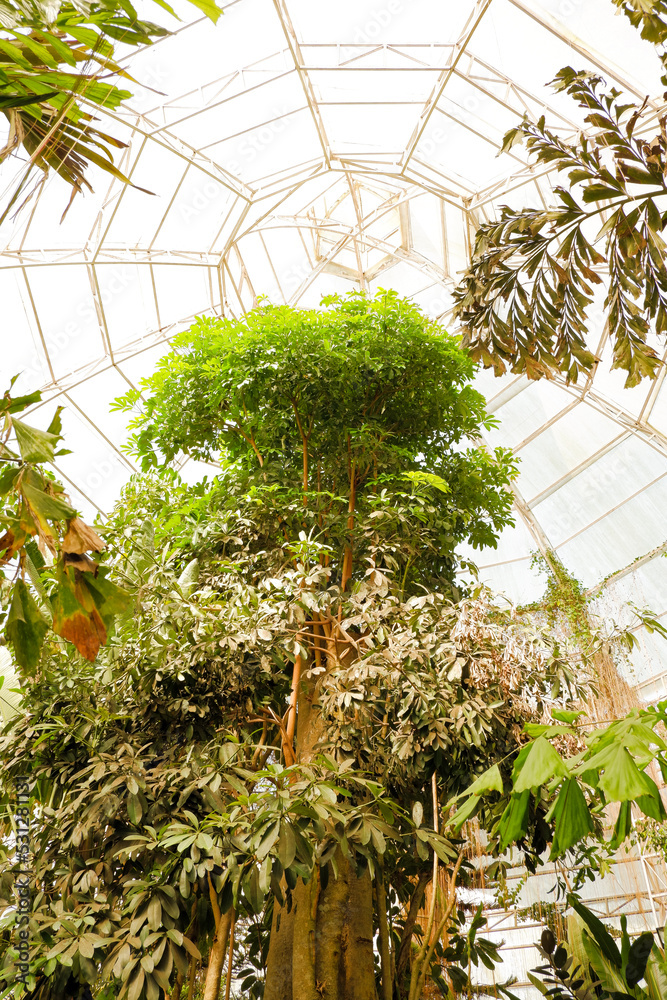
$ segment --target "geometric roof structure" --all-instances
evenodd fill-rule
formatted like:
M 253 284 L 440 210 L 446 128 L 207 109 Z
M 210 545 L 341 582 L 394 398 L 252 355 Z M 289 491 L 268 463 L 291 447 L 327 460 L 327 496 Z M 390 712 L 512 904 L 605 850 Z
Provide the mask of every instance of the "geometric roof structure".
M 94 108 L 101 128 L 128 143 L 117 164 L 146 194 L 90 169 L 94 192 L 77 197 L 63 222 L 59 221 L 70 191 L 52 174 L 18 215 L 0 228 L 3 373 L 24 372 L 16 389 L 43 389 L 44 400 L 31 419 L 45 427 L 56 402 L 65 406 L 63 427 L 72 454 L 61 458 L 57 470 L 85 515 L 108 510 L 134 465 L 122 451 L 128 415 L 108 411 L 110 402 L 151 371 L 173 336 L 200 314 L 240 315 L 265 295 L 273 302 L 316 306 L 323 294 L 355 288 L 395 287 L 452 330 L 452 294 L 480 221 L 493 218 L 504 203 L 520 207 L 550 203 L 557 178 L 543 166 L 533 168 L 521 146 L 498 156 L 502 136 L 525 112 L 567 137 L 582 127 L 582 117 L 568 98 L 546 86 L 563 65 L 592 69 L 635 99 L 660 93 L 660 64 L 652 49 L 607 0 L 338 0 L 334 5 L 302 0 L 230 0 L 217 26 L 205 19 L 183 22 L 173 35 L 127 56 L 125 63 L 137 83 L 127 108 L 105 114 Z M 512 448 L 522 462 L 516 492 L 516 527 L 505 531 L 497 549 L 475 554 L 485 579 L 520 602 L 539 596 L 543 582 L 531 564 L 531 552 L 551 548 L 589 589 L 603 588 L 604 600 L 649 604 L 659 615 L 667 612 L 664 511 L 667 507 L 667 388 L 663 372 L 657 380 L 626 391 L 621 372 L 611 372 L 600 309 L 591 317 L 590 343 L 602 360 L 589 379 L 578 385 L 480 373 L 478 383 L 499 423 L 486 440 Z M 645 635 L 635 669 L 648 697 L 663 690 L 661 641 Z M 14 159 L 0 166 L 0 195 L 9 189 L 22 164 Z M 182 475 L 197 477 L 196 463 L 186 463 Z

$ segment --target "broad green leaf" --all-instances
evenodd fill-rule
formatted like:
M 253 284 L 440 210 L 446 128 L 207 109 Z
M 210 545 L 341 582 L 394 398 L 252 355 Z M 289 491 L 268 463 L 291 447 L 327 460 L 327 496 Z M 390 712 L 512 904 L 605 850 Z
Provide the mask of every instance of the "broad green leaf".
M 190 0 L 191 3 L 205 14 L 215 25 L 222 13 L 222 9 L 212 0 Z
M 652 789 L 651 794 L 643 795 L 636 798 L 636 803 L 645 814 L 659 823 L 665 822 L 667 817 L 660 791 L 654 781 L 646 772 L 642 772 L 645 780 Z
M 625 970 L 625 977 L 628 985 L 632 990 L 644 977 L 649 956 L 654 946 L 654 935 L 650 932 L 644 932 L 632 942 L 630 946 L 627 964 Z
M 64 406 L 57 406 L 54 416 L 47 430 L 48 433 L 55 435 L 59 440 L 62 436 L 62 425 L 61 414 L 64 409 Z
M 468 795 L 472 794 L 479 795 L 491 791 L 497 791 L 502 794 L 504 790 L 502 778 L 498 765 L 494 764 L 476 779 L 464 794 Z
M 567 900 L 568 904 L 581 918 L 587 926 L 593 936 L 594 940 L 604 957 L 615 967 L 620 969 L 622 965 L 621 955 L 615 942 L 603 923 L 574 895 L 568 893 Z M 584 944 L 586 944 L 586 935 L 583 934 Z M 590 957 L 590 951 L 586 947 L 587 952 Z
M 278 819 L 264 835 L 256 851 L 256 855 L 259 860 L 265 859 L 278 837 L 280 832 L 280 822 Z
M 283 869 L 286 870 L 290 868 L 294 860 L 296 853 L 296 841 L 289 821 L 281 819 L 278 850 L 278 856 Z
M 81 586 L 87 590 L 108 630 L 112 626 L 114 618 L 128 610 L 132 601 L 131 595 L 108 578 L 109 569 L 101 566 L 96 576 L 87 573 L 80 578 Z
M 14 417 L 12 423 L 21 455 L 24 461 L 37 463 L 52 462 L 54 457 L 54 451 L 59 439 L 59 435 L 39 430 L 26 424 Z
M 530 791 L 526 790 L 518 795 L 514 794 L 510 797 L 510 801 L 504 811 L 499 824 L 499 833 L 501 846 L 503 850 L 525 835 L 527 828 Z
M 649 956 L 646 968 L 645 977 L 649 990 L 649 994 L 650 1000 L 661 1000 L 661 998 L 667 997 L 667 962 L 659 954 L 655 947 Z
M 411 471 L 404 474 L 406 478 L 410 480 L 417 485 L 428 485 L 433 487 L 441 492 L 446 494 L 452 492 L 446 481 L 440 476 L 430 473 L 418 471 Z
M 38 664 L 43 641 L 48 629 L 48 625 L 25 583 L 19 579 L 14 586 L 14 592 L 5 628 L 6 634 L 13 646 L 15 658 L 20 667 L 33 670 Z
M 5 399 L 5 403 L 10 403 L 6 407 L 6 412 L 12 414 L 20 411 L 41 400 L 41 391 L 36 391 L 29 394 L 17 397 L 11 397 L 9 400 Z M 3 408 L 1 402 L 0 404 L 0 412 Z
M 551 851 L 550 860 L 560 857 L 570 848 L 593 831 L 593 823 L 585 797 L 576 778 L 569 778 L 563 783 L 553 810 L 553 816 L 555 823 L 555 831 Z
M 454 831 L 458 832 L 462 826 L 474 813 L 479 803 L 480 799 L 479 795 L 472 795 L 466 799 L 453 816 L 449 820 L 449 824 L 453 827 Z
M 48 530 L 48 521 L 68 520 L 76 516 L 76 511 L 63 500 L 25 482 L 21 484 L 21 489 L 32 510 L 38 518 L 44 530 Z
M 542 995 L 546 995 L 548 990 L 548 986 L 532 973 L 527 971 L 528 978 L 532 984 Z
M 562 709 L 556 709 L 552 708 L 551 712 L 552 718 L 563 723 L 572 724 L 576 722 L 578 718 L 585 714 L 584 710 L 573 711 Z
M 13 490 L 20 472 L 19 466 L 12 464 L 0 466 L 0 495 L 5 495 Z
M 632 807 L 631 802 L 625 801 L 620 804 L 619 813 L 614 828 L 613 835 L 609 843 L 612 849 L 617 850 L 630 834 L 632 830 Z
M 518 793 L 540 786 L 556 776 L 563 777 L 569 777 L 569 772 L 564 762 L 558 753 L 544 737 L 540 736 L 533 743 L 518 776 L 514 782 L 514 791 Z
M 628 750 L 623 745 L 614 747 L 599 782 L 599 786 L 604 793 L 608 801 L 632 801 L 644 796 L 652 796 L 653 791 L 648 776 L 639 770 Z
M 135 825 L 140 823 L 142 816 L 142 806 L 140 798 L 137 794 L 129 794 L 127 801 L 127 808 L 130 821 Z

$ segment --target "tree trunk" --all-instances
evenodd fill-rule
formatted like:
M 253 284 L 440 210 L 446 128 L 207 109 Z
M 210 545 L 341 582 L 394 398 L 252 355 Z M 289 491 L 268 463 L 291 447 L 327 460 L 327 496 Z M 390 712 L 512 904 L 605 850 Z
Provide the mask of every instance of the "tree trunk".
M 292 895 L 292 906 L 290 912 L 275 901 L 264 1000 L 376 1000 L 373 945 L 373 888 L 368 870 L 358 877 L 347 861 L 339 855 L 337 880 L 332 873 L 325 888 L 320 887 L 317 874 L 306 884 L 300 878 Z
M 208 970 L 206 975 L 204 991 L 204 1000 L 218 1000 L 232 917 L 232 909 L 225 914 L 219 917 L 215 937 L 211 947 Z
M 373 945 L 373 886 L 367 869 L 358 877 L 354 868 L 339 850 L 335 859 L 338 877 L 334 876 L 333 865 L 328 866 L 328 881 L 318 869 L 307 884 L 299 878 L 289 902 L 282 906 L 275 900 L 268 959 L 264 1000 L 376 1000 Z M 323 735 L 323 725 L 317 706 L 317 682 L 304 680 L 300 684 L 297 729 L 297 761 L 310 761 L 318 752 L 318 743 Z

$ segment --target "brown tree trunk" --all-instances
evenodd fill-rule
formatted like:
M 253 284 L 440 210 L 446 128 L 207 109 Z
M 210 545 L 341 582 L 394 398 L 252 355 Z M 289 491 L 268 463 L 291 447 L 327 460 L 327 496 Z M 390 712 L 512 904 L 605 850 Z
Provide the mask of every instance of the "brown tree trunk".
M 370 875 L 367 869 L 359 878 L 352 869 L 349 875 L 349 889 L 343 934 L 343 957 L 345 973 L 345 989 L 341 992 L 339 1000 L 376 1000 L 373 945 L 373 889 Z
M 334 878 L 329 865 L 329 880 L 326 886 L 320 893 L 318 904 L 316 926 L 316 980 L 321 992 L 322 1000 L 340 1000 L 344 978 L 342 974 L 343 930 L 345 921 L 349 889 L 349 867 L 339 851 L 337 857 L 338 878 Z
M 210 951 L 208 968 L 206 974 L 204 990 L 204 1000 L 218 1000 L 226 950 L 232 919 L 232 909 L 222 916 L 213 887 L 209 876 L 209 892 L 216 925 L 216 932 Z
M 290 909 L 275 902 L 268 958 L 264 1000 L 376 1000 L 373 946 L 373 887 L 368 870 L 360 878 L 339 850 L 336 857 L 337 879 L 330 866 L 328 882 L 322 887 L 320 871 L 316 871 L 307 884 L 299 879 L 293 892 Z M 324 730 L 317 704 L 317 682 L 314 678 L 301 680 L 298 701 L 297 739 L 297 761 L 307 762 L 317 755 Z
M 340 856 L 338 879 L 331 875 L 325 889 L 320 890 L 316 874 L 305 884 L 300 878 L 293 893 L 292 908 L 288 914 L 286 907 L 275 905 L 267 968 L 264 1000 L 376 1000 L 373 946 L 373 888 L 368 870 L 359 877 Z

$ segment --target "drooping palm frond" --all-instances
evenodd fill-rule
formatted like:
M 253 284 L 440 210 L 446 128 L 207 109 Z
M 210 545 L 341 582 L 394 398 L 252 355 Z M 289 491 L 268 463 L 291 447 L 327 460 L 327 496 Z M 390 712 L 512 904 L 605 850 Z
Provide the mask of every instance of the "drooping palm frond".
M 126 183 L 131 183 L 114 163 L 114 149 L 123 149 L 127 144 L 93 126 L 96 117 L 85 108 L 116 109 L 132 96 L 129 90 L 120 89 L 113 80 L 133 79 L 115 60 L 115 41 L 134 46 L 147 45 L 170 32 L 157 24 L 139 19 L 129 0 L 75 0 L 59 3 L 55 0 L 0 0 L 0 110 L 9 122 L 8 138 L 0 151 L 0 162 L 22 150 L 30 156 L 22 177 L 5 206 L 0 206 L 0 223 L 19 201 L 33 169 L 54 170 L 72 187 L 72 198 L 90 184 L 85 175 L 90 163 Z M 190 0 L 215 23 L 222 12 L 212 0 Z M 159 6 L 176 16 L 166 0 L 156 0 Z

